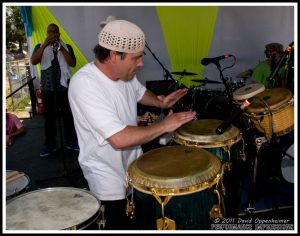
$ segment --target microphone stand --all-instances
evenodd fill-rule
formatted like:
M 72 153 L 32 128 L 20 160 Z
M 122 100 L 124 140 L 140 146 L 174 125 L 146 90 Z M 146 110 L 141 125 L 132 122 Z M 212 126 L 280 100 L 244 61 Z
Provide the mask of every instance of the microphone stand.
M 163 69 L 164 70 L 164 74 L 165 80 L 168 80 L 169 77 L 172 81 L 173 80 L 174 83 L 170 85 L 167 89 L 168 92 L 173 86 L 174 86 L 178 84 L 178 81 L 175 80 L 171 74 L 164 66 L 159 60 L 156 56 L 151 50 L 147 42 L 145 44 L 146 49 L 147 48 L 154 58 L 159 64 Z
M 232 93 L 225 78 L 224 79 L 224 75 L 223 75 L 219 61 L 218 60 L 215 64 L 220 73 L 220 77 L 225 87 L 227 95 L 229 99 L 230 105 L 234 104 L 233 103 L 233 100 Z
M 289 55 L 290 51 L 286 49 L 283 55 L 273 71 L 268 79 L 268 81 L 273 82 L 274 82 L 275 78 L 275 77 L 277 74 L 279 70 L 283 64 L 288 58 L 288 53 Z M 292 43 L 290 43 L 289 47 L 292 47 L 294 43 L 293 41 Z
M 60 120 L 62 119 L 61 115 L 61 106 L 59 109 L 57 103 L 58 102 L 57 93 L 59 80 L 57 70 L 57 66 L 56 61 L 59 65 L 59 63 L 57 59 L 58 48 L 57 47 L 53 46 L 53 50 L 54 58 L 55 62 L 53 64 L 53 68 L 55 76 L 54 96 L 54 108 L 55 116 L 58 122 L 58 131 L 60 139 L 60 150 L 61 148 L 60 157 L 62 158 L 63 162 L 63 173 L 60 175 L 47 178 L 46 179 L 36 180 L 36 183 L 42 183 L 42 182 L 54 180 L 54 179 L 67 178 L 68 181 L 74 185 L 71 180 L 70 177 L 70 173 L 68 169 L 67 168 L 65 151 L 63 137 L 62 121 Z M 57 130 L 57 128 L 56 124 L 56 128 Z

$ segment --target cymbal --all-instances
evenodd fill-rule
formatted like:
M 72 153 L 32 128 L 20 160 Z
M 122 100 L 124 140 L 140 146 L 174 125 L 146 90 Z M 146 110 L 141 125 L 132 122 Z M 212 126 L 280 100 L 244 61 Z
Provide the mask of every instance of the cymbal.
M 249 69 L 245 71 L 243 72 L 242 72 L 235 77 L 239 78 L 250 78 L 252 76 L 253 70 L 251 69 Z
M 192 75 L 198 75 L 196 73 L 188 72 L 184 70 L 181 72 L 171 72 L 171 74 L 183 76 Z
M 193 82 L 197 82 L 208 83 L 221 84 L 221 82 L 212 80 L 204 79 L 194 79 L 190 80 Z

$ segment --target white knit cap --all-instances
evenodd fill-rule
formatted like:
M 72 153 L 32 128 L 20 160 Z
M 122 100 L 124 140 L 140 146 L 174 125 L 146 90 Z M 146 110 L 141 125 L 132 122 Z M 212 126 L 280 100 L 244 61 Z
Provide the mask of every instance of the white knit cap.
M 135 53 L 143 51 L 145 46 L 145 36 L 142 30 L 136 25 L 128 21 L 122 20 L 115 20 L 106 24 L 104 28 L 100 32 L 98 36 L 99 41 L 99 45 L 105 48 L 116 51 L 121 52 L 131 53 Z

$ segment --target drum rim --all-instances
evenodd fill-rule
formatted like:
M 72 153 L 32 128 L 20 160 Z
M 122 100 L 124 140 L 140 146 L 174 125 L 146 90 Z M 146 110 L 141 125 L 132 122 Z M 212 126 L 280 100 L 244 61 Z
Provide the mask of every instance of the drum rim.
M 241 101 L 252 97 L 262 92 L 266 89 L 264 85 L 260 83 L 252 83 L 247 85 L 246 85 L 240 88 L 239 88 L 233 92 L 233 99 L 237 101 Z M 238 92 L 244 91 L 242 90 L 251 86 L 255 86 L 257 87 L 255 91 L 253 91 L 249 94 L 250 93 L 245 94 L 241 94 Z
M 280 101 L 276 104 L 270 105 L 268 104 L 273 113 L 280 111 L 286 107 L 291 106 L 293 106 L 293 100 L 294 98 L 292 93 L 290 90 L 283 88 L 272 88 L 274 89 L 269 89 L 262 92 L 258 94 L 258 96 L 262 96 L 264 93 L 268 93 L 271 91 L 276 91 L 274 90 L 281 91 L 286 91 L 288 96 L 281 101 Z M 262 106 L 256 107 L 252 107 L 255 103 L 251 102 L 253 103 L 249 106 L 245 108 L 245 112 L 252 115 L 263 116 L 270 113 L 266 107 L 265 106 L 261 107 Z M 262 105 L 262 103 L 263 102 L 259 101 L 259 105 Z
M 200 174 L 192 176 L 194 179 L 188 179 L 189 176 L 185 176 L 179 180 L 175 179 L 173 182 L 171 178 L 168 182 L 162 178 L 158 180 L 158 176 L 151 176 L 151 174 L 143 172 L 142 170 L 138 168 L 138 164 L 137 163 L 138 159 L 131 163 L 126 173 L 126 177 L 127 183 L 140 191 L 151 195 L 154 190 L 157 195 L 161 196 L 176 195 L 184 195 L 203 190 L 212 186 L 218 182 L 222 175 L 222 164 L 219 158 L 215 155 L 211 153 L 206 150 L 197 148 L 198 147 L 191 147 L 197 152 L 202 154 L 207 153 L 209 158 L 211 158 L 210 166 L 215 163 L 214 169 L 210 172 L 204 178 Z M 187 147 L 185 146 L 179 145 L 177 146 L 171 146 L 163 147 L 151 150 L 155 152 L 166 151 L 171 148 L 175 148 L 182 149 Z M 182 179 L 181 186 L 172 187 Z M 151 151 L 146 154 L 151 155 Z M 153 180 L 150 178 L 153 177 Z
M 90 225 L 97 220 L 97 219 L 100 214 L 101 201 L 96 197 L 96 195 L 89 191 L 89 190 L 71 187 L 48 187 L 50 188 L 46 188 L 34 190 L 27 193 L 24 193 L 6 201 L 6 207 L 10 204 L 18 199 L 27 195 L 32 194 L 38 192 L 44 192 L 57 190 L 62 189 L 67 190 L 67 189 L 71 190 L 75 190 L 87 193 L 87 194 L 91 195 L 95 198 L 99 205 L 99 207 L 97 211 L 90 217 L 83 222 L 80 223 L 72 226 L 67 227 L 63 229 L 58 229 L 61 230 L 67 230 L 84 229 Z M 49 230 L 56 230 L 54 229 L 46 229 Z
M 220 140 L 205 141 L 201 140 L 193 140 L 193 139 L 189 137 L 188 138 L 185 130 L 181 131 L 182 127 L 186 127 L 184 125 L 175 131 L 173 135 L 173 140 L 178 143 L 181 144 L 189 146 L 194 146 L 204 148 L 224 147 L 229 146 L 229 147 L 241 140 L 242 136 L 242 134 L 238 128 L 233 125 L 229 125 L 231 126 L 221 135 L 217 135 L 214 130 L 224 121 L 217 119 L 199 119 L 201 120 L 196 120 L 191 122 L 201 122 L 204 124 L 211 122 L 213 122 L 217 125 L 214 127 L 213 134 L 211 135 L 193 135 L 196 137 L 201 137 L 202 139 L 205 137 L 216 137 Z M 224 136 L 228 133 L 232 134 L 231 135 L 231 137 L 227 137 L 230 135 Z
M 138 190 L 142 192 L 150 195 L 154 192 L 159 196 L 167 196 L 172 195 L 177 196 L 186 195 L 204 190 L 213 186 L 218 183 L 221 177 L 221 170 L 212 180 L 202 183 L 188 187 L 175 189 L 169 188 L 157 188 L 145 186 L 139 183 L 135 182 L 134 182 L 132 178 L 128 177 L 128 183 L 133 187 Z
M 18 193 L 20 193 L 29 186 L 30 182 L 30 179 L 28 175 L 23 172 L 25 174 L 21 177 L 25 177 L 27 180 L 27 184 L 17 192 Z M 13 193 L 9 195 L 7 195 L 7 184 L 5 181 L 6 191 L 6 198 L 9 198 L 15 194 L 17 194 L 15 193 Z M 6 172 L 12 172 L 16 170 L 14 170 L 6 170 Z M 17 180 L 13 180 L 12 182 L 16 181 Z
M 230 147 L 242 139 L 242 133 L 239 133 L 236 137 L 226 140 L 222 142 L 221 141 L 217 141 L 209 143 L 202 142 L 190 140 L 186 140 L 182 138 L 176 136 L 176 134 L 174 134 L 174 138 L 173 136 L 174 141 L 180 144 L 188 146 L 193 146 L 201 148 L 209 148 L 226 147 Z

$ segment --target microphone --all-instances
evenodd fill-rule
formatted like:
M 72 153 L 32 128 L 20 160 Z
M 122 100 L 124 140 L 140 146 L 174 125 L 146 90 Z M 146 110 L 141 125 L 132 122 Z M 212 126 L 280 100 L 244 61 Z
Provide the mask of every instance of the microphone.
M 201 64 L 205 66 L 211 63 L 216 63 L 220 60 L 228 58 L 234 56 L 230 54 L 226 54 L 224 55 L 212 58 L 204 58 L 201 60 Z
M 236 117 L 240 114 L 241 114 L 244 109 L 249 106 L 254 98 L 255 97 L 253 97 L 249 99 L 244 101 L 240 107 L 240 109 L 235 111 L 229 118 L 219 125 L 216 129 L 216 133 L 218 134 L 222 134 L 229 126 Z

